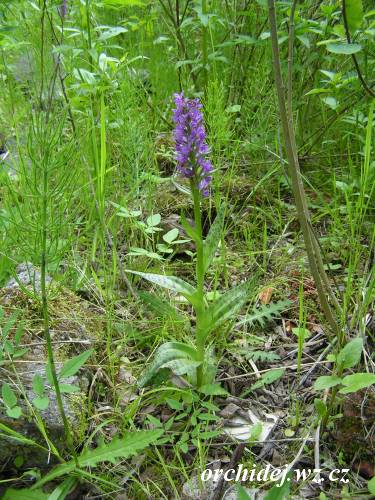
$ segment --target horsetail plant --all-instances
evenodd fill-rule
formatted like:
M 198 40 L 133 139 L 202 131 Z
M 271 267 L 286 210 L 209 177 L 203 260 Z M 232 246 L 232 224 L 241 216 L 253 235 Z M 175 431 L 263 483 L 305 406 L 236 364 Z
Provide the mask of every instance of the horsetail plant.
M 223 323 L 231 318 L 245 303 L 249 294 L 249 283 L 242 284 L 222 294 L 213 302 L 209 304 L 204 287 L 205 276 L 212 262 L 221 239 L 224 226 L 225 205 L 222 205 L 205 239 L 203 238 L 201 204 L 203 198 L 209 198 L 213 167 L 208 157 L 209 151 L 202 112 L 202 105 L 198 99 L 189 99 L 182 93 L 174 95 L 175 108 L 173 114 L 175 125 L 174 135 L 177 170 L 180 175 L 190 181 L 190 188 L 194 209 L 194 227 L 189 223 L 182 213 L 181 222 L 187 234 L 195 243 L 196 253 L 196 287 L 177 277 L 128 270 L 128 272 L 138 275 L 147 280 L 182 296 L 192 305 L 195 315 L 195 345 L 178 342 L 167 342 L 158 348 L 153 362 L 138 382 L 141 387 L 149 383 L 161 369 L 168 369 L 177 376 L 186 376 L 188 382 L 200 388 L 204 385 L 211 385 L 215 375 L 215 368 L 213 352 L 207 345 L 208 336 Z

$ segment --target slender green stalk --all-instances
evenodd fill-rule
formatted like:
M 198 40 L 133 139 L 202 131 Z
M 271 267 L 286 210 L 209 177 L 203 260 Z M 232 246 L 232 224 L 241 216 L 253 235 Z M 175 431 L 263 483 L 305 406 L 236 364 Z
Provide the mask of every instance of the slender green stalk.
M 204 312 L 204 264 L 203 241 L 202 227 L 201 210 L 200 204 L 201 200 L 201 196 L 199 191 L 196 186 L 196 182 L 193 178 L 191 181 L 191 188 L 193 196 L 195 227 L 197 236 L 196 245 L 196 272 L 197 292 L 199 307 L 196 307 L 196 334 L 198 358 L 202 363 L 197 369 L 197 385 L 199 388 L 202 384 L 203 372 L 203 365 L 205 350 L 205 334 L 202 323 Z
M 104 96 L 104 91 L 102 91 L 100 99 L 100 121 L 101 125 L 100 142 L 100 169 L 97 173 L 98 189 L 98 193 L 100 212 L 100 219 L 104 222 L 105 198 L 105 188 L 106 166 L 107 159 L 106 138 L 106 108 Z
M 63 404 L 62 396 L 57 376 L 56 366 L 54 356 L 50 331 L 50 326 L 48 300 L 48 295 L 46 287 L 46 272 L 48 264 L 47 244 L 48 210 L 48 165 L 46 165 L 47 158 L 46 151 L 42 151 L 42 158 L 43 177 L 42 184 L 42 201 L 41 224 L 42 228 L 41 249 L 41 292 L 44 336 L 46 340 L 48 360 L 51 373 L 60 415 L 62 419 L 68 447 L 75 457 L 74 446 L 69 423 L 67 419 Z
M 55 392 L 59 411 L 63 424 L 66 438 L 69 449 L 76 461 L 77 460 L 74 448 L 73 438 L 68 420 L 66 416 L 59 384 L 51 339 L 48 298 L 48 294 L 46 284 L 46 278 L 48 263 L 48 230 L 50 223 L 48 209 L 48 203 L 50 198 L 49 187 L 49 167 L 48 163 L 51 155 L 51 143 L 49 143 L 48 124 L 51 107 L 51 97 L 45 115 L 42 117 L 45 70 L 45 20 L 48 1 L 44 0 L 42 12 L 40 21 L 41 25 L 41 50 L 40 54 L 41 72 L 40 105 L 40 116 L 36 124 L 36 131 L 39 149 L 39 163 L 38 167 L 42 169 L 42 185 L 40 194 L 41 198 L 41 212 L 40 216 L 41 234 L 40 260 L 41 278 L 40 291 L 41 295 L 44 337 L 46 341 L 47 349 L 48 362 Z M 53 79 L 51 83 L 51 87 L 48 89 L 50 96 L 53 95 L 57 72 L 57 68 L 55 68 Z
M 88 57 L 89 55 L 90 69 L 92 68 L 92 57 L 91 53 L 92 45 L 91 26 L 90 11 L 90 2 L 89 0 L 85 0 L 86 19 L 87 31 L 87 47 L 89 52 Z

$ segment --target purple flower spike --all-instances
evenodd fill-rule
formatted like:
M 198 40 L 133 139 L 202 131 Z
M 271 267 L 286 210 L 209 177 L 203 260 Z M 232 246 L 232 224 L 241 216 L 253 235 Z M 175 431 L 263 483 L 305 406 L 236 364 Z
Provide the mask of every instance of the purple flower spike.
M 202 105 L 198 99 L 187 99 L 182 92 L 174 95 L 174 101 L 176 106 L 173 112 L 173 120 L 176 124 L 174 134 L 177 165 L 177 169 L 185 178 L 194 179 L 199 190 L 205 196 L 209 196 L 209 186 L 211 181 L 212 165 L 207 156 L 209 152 L 209 148 L 206 142 L 206 134 L 204 125 L 203 116 L 201 111 Z
M 60 14 L 60 16 L 64 19 L 66 17 L 68 8 L 68 2 L 67 0 L 63 0 L 59 8 Z

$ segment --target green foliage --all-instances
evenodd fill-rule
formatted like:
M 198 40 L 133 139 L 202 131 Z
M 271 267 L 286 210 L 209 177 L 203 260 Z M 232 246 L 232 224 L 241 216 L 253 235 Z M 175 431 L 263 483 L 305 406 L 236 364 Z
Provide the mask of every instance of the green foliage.
M 336 362 L 339 367 L 343 369 L 347 369 L 356 366 L 359 362 L 361 357 L 363 346 L 363 339 L 359 338 L 354 339 L 345 345 L 343 349 L 338 353 Z
M 263 327 L 267 321 L 271 321 L 276 318 L 280 316 L 280 313 L 286 310 L 292 303 L 288 300 L 283 300 L 285 301 L 280 301 L 266 305 L 266 304 L 262 305 L 258 308 L 253 308 L 252 312 L 247 314 L 244 319 L 243 318 L 238 324 L 254 324 L 258 323 Z
M 346 14 L 349 28 L 352 30 L 359 29 L 361 26 L 363 19 L 363 9 L 362 0 L 346 0 L 345 4 L 346 6 Z
M 60 380 L 70 377 L 76 374 L 79 370 L 86 362 L 93 353 L 95 351 L 92 349 L 85 351 L 78 355 L 72 358 L 65 362 L 58 375 Z
M 352 375 L 348 375 L 343 378 L 341 382 L 344 386 L 339 392 L 342 394 L 346 394 L 356 392 L 360 390 L 368 387 L 375 384 L 375 374 L 369 373 L 357 373 Z
M 282 377 L 285 372 L 285 369 L 280 368 L 282 369 L 277 369 L 271 370 L 262 375 L 261 379 L 252 385 L 250 389 L 252 391 L 265 385 L 272 383 Z
M 207 332 L 212 331 L 223 323 L 227 321 L 241 309 L 248 299 L 251 288 L 251 283 L 245 283 L 233 288 L 222 295 L 208 308 L 206 321 L 207 323 Z
M 188 373 L 197 366 L 201 364 L 201 362 L 197 361 L 197 351 L 192 347 L 180 342 L 167 342 L 159 347 L 154 356 L 153 362 L 146 370 L 142 377 L 139 379 L 138 384 L 141 387 L 145 386 L 155 375 L 161 368 L 168 368 L 176 374 L 180 375 Z
M 188 300 L 192 303 L 196 303 L 195 296 L 196 298 L 196 289 L 188 283 L 181 279 L 177 277 L 160 275 L 151 273 L 143 273 L 143 272 L 127 270 L 127 272 L 138 275 L 154 284 L 156 284 L 173 292 L 182 294 Z
M 2 388 L 2 399 L 4 404 L 6 408 L 6 412 L 8 416 L 14 419 L 18 419 L 22 415 L 22 411 L 21 407 L 17 404 L 18 400 L 16 395 L 12 388 L 10 387 L 8 383 L 3 383 Z
M 361 45 L 356 43 L 348 43 L 344 44 L 340 43 L 329 43 L 331 44 L 327 44 L 327 50 L 332 53 L 336 54 L 340 54 L 347 55 L 355 54 L 361 51 L 362 49 Z
M 49 400 L 47 396 L 45 394 L 45 390 L 43 378 L 38 374 L 35 374 L 33 378 L 33 384 L 32 382 L 33 391 L 34 393 L 37 397 L 32 400 L 33 403 L 36 408 L 40 410 L 45 410 L 47 409 L 49 404 Z
M 57 466 L 38 481 L 35 484 L 31 489 L 33 490 L 38 489 L 49 482 L 73 472 L 79 473 L 80 469 L 91 468 L 95 468 L 99 463 L 108 462 L 115 464 L 118 459 L 123 459 L 128 458 L 136 454 L 156 441 L 163 433 L 162 429 L 147 431 L 137 431 L 127 434 L 121 438 L 117 438 L 106 444 L 100 444 L 96 449 L 88 449 L 82 452 L 78 457 L 78 468 L 76 461 L 72 460 L 63 464 Z
M 318 391 L 321 390 L 328 389 L 332 387 L 336 386 L 340 384 L 342 379 L 340 377 L 336 376 L 321 376 L 315 381 L 314 385 L 314 389 Z

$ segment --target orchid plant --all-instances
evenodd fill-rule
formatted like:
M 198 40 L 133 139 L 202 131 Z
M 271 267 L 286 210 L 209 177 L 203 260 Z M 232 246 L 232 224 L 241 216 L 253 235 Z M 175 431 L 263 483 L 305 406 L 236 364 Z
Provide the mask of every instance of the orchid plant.
M 178 277 L 133 271 L 128 271 L 184 297 L 192 306 L 195 313 L 195 345 L 179 342 L 167 342 L 158 348 L 154 360 L 139 381 L 140 386 L 147 385 L 161 369 L 168 369 L 177 376 L 185 376 L 189 383 L 201 389 L 205 386 L 212 386 L 216 371 L 212 348 L 207 347 L 208 338 L 211 333 L 234 315 L 246 302 L 249 292 L 249 283 L 244 283 L 222 294 L 213 302 L 209 302 L 204 286 L 205 276 L 212 262 L 222 236 L 225 207 L 222 206 L 205 239 L 203 238 L 201 209 L 202 199 L 210 196 L 210 186 L 213 168 L 208 156 L 209 148 L 207 144 L 201 102 L 197 99 L 189 99 L 182 93 L 174 95 L 175 108 L 173 114 L 175 126 L 174 135 L 177 170 L 179 174 L 190 181 L 190 188 L 194 209 L 195 226 L 192 226 L 182 214 L 181 222 L 187 234 L 195 242 L 196 252 L 196 285 L 193 286 Z

